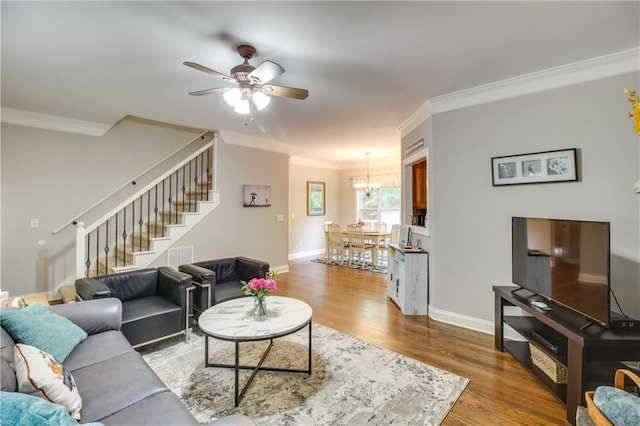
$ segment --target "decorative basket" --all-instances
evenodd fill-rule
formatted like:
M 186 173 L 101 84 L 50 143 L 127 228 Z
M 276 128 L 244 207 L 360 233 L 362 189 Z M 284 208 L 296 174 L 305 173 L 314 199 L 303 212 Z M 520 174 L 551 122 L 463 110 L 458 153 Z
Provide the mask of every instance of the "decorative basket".
M 532 363 L 541 370 L 556 383 L 561 384 L 567 384 L 567 368 L 558 363 L 533 344 L 529 342 Z

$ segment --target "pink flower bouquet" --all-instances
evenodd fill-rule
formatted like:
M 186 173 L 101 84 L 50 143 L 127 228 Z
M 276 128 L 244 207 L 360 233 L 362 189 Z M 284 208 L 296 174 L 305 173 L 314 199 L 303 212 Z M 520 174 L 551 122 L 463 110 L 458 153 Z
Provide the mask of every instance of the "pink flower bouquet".
M 242 289 L 245 295 L 252 296 L 261 299 L 276 291 L 277 289 L 276 281 L 274 279 L 266 278 L 254 278 L 247 282 L 241 281 L 243 285 Z

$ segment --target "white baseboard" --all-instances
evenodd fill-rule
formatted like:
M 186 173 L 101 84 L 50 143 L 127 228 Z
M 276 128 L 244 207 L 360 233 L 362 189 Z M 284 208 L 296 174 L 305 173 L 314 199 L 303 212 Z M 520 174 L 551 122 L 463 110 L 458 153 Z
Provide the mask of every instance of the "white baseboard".
M 308 257 L 322 255 L 324 256 L 325 252 L 324 248 L 320 249 L 294 253 L 289 253 L 288 258 L 289 260 L 293 260 Z
M 494 322 L 468 316 L 435 308 L 430 305 L 429 308 L 429 317 L 435 320 L 449 324 L 469 329 L 491 335 L 494 335 Z M 505 337 L 511 340 L 522 341 L 526 340 L 519 334 L 508 326 L 505 325 L 503 332 Z
M 271 271 L 274 271 L 279 274 L 281 273 L 285 273 L 289 272 L 289 265 L 287 264 L 288 265 L 283 265 L 279 266 L 271 267 Z

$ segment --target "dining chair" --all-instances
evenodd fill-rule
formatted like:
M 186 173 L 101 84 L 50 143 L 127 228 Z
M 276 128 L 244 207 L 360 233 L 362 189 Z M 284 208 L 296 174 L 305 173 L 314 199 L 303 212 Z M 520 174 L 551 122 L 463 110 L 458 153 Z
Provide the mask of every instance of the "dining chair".
M 336 257 L 336 261 L 343 265 L 344 263 L 345 252 L 349 251 L 349 244 L 345 240 L 340 229 L 340 225 L 335 223 L 327 224 L 329 243 L 329 261 L 333 263 L 334 252 Z
M 367 241 L 366 240 L 363 233 L 363 226 L 357 225 L 348 225 L 349 255 L 349 266 L 352 266 L 352 261 L 355 257 L 355 253 L 360 253 L 358 258 L 362 268 L 365 268 L 366 254 L 367 250 L 372 258 L 375 245 Z
M 400 225 L 391 225 L 391 236 L 389 239 L 389 243 L 392 244 L 398 244 L 400 241 Z
M 388 243 L 389 245 L 389 237 L 384 239 L 378 239 L 378 264 L 386 264 L 388 258 L 389 248 Z M 376 222 L 374 225 L 374 232 L 381 234 L 388 234 L 388 226 L 386 222 Z
M 329 225 L 333 223 L 333 221 L 324 221 L 323 223 L 323 227 L 325 239 L 325 261 L 330 263 L 331 259 L 330 242 L 328 226 Z

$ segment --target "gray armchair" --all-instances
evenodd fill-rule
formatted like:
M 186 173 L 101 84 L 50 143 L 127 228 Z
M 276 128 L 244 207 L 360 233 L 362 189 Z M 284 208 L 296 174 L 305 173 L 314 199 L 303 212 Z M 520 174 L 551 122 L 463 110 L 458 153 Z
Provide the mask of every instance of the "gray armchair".
M 235 257 L 203 261 L 179 266 L 179 270 L 193 276 L 194 294 L 194 317 L 197 319 L 201 313 L 209 307 L 218 303 L 245 296 L 242 290 L 241 281 L 248 281 L 253 278 L 265 277 L 270 268 L 269 263 L 244 257 Z
M 188 339 L 188 332 L 193 320 L 192 295 L 192 277 L 169 267 L 160 267 L 119 273 L 91 278 L 82 278 L 75 281 L 76 293 L 81 300 L 89 300 L 110 297 L 118 298 L 122 303 L 122 332 L 134 347 L 182 334 Z

